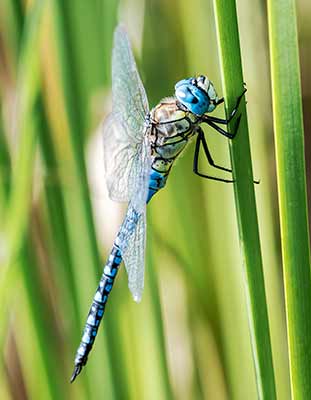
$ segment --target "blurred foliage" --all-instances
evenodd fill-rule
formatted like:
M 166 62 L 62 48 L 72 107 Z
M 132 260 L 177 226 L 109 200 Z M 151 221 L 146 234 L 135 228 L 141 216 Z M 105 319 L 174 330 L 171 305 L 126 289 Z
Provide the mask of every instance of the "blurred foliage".
M 310 264 L 310 242 L 306 188 L 304 146 L 304 134 L 302 110 L 300 69 L 295 0 L 283 0 L 277 4 L 268 0 L 269 41 L 270 46 L 272 91 L 276 156 L 282 249 L 288 341 L 292 397 L 296 399 L 304 399 L 310 396 L 311 390 L 311 356 L 309 351 L 311 331 L 311 287 Z M 287 13 L 282 12 L 286 9 Z
M 0 399 L 6 399 L 185 399 L 255 399 L 257 395 L 244 292 L 244 280 L 239 245 L 233 190 L 231 186 L 201 179 L 192 173 L 193 143 L 173 170 L 166 188 L 158 194 L 148 207 L 148 237 L 145 290 L 142 303 L 134 304 L 128 291 L 126 273 L 122 267 L 113 290 L 105 317 L 87 366 L 74 384 L 69 384 L 75 353 L 86 316 L 105 259 L 125 210 L 108 200 L 105 189 L 100 132 L 97 128 L 110 109 L 110 63 L 113 29 L 121 19 L 128 28 L 151 107 L 161 98 L 172 94 L 175 82 L 185 76 L 206 72 L 222 95 L 214 16 L 212 2 L 178 0 L 92 0 L 88 2 L 81 0 L 2 0 L 0 4 L 0 269 L 0 342 L 3 349 L 0 372 Z M 262 181 L 256 191 L 266 289 L 278 399 L 290 399 L 290 390 L 274 153 L 266 10 L 265 2 L 240 0 L 237 4 L 244 76 L 248 89 L 247 104 L 254 176 Z M 311 8 L 308 0 L 299 0 L 298 5 L 298 21 L 301 58 L 303 107 L 308 112 L 311 102 L 310 60 Z M 218 163 L 230 165 L 227 140 L 206 130 L 209 144 Z M 310 113 L 305 112 L 305 137 L 310 137 Z M 310 141 L 306 140 L 306 155 L 310 154 Z M 220 109 L 215 115 L 225 115 Z

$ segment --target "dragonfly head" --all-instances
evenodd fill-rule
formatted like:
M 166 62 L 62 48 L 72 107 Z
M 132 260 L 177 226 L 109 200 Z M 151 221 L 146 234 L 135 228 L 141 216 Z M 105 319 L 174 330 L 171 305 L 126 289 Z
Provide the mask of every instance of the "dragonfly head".
M 218 96 L 212 83 L 205 75 L 199 75 L 201 76 L 184 79 L 176 83 L 175 88 L 175 95 L 180 103 L 182 103 L 188 110 L 194 114 L 198 115 L 202 115 L 207 112 L 212 112 L 216 108 L 218 100 Z

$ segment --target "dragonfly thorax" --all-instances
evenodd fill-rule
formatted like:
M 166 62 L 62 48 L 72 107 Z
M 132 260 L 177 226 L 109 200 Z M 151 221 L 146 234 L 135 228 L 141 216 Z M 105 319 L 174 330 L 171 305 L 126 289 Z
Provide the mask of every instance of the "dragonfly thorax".
M 150 111 L 150 118 L 151 128 L 149 131 L 149 137 L 153 151 L 153 156 L 159 156 L 165 159 L 174 159 L 184 148 L 195 132 L 195 128 L 198 122 L 199 118 L 187 110 L 181 107 L 176 98 L 172 97 L 165 98 L 155 107 Z

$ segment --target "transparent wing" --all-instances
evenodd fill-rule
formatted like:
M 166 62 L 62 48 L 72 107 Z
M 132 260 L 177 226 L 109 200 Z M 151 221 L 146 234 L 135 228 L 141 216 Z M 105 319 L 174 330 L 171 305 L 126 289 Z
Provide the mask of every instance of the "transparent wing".
M 147 194 L 147 189 L 151 162 L 150 149 L 146 134 L 145 117 L 149 110 L 147 97 L 138 73 L 128 37 L 122 26 L 118 26 L 115 31 L 114 38 L 114 45 L 112 59 L 112 76 L 113 110 L 104 123 L 103 127 L 105 168 L 106 182 L 110 198 L 117 201 L 131 201 L 138 211 L 144 208 Z
M 113 113 L 106 118 L 103 128 L 104 132 L 103 138 L 104 144 L 104 160 L 106 184 L 110 198 L 115 201 L 131 201 L 138 211 L 143 208 L 146 201 L 151 163 L 150 150 L 147 135 L 144 136 L 141 142 L 134 145 L 129 142 L 125 133 L 127 127 L 115 117 Z
M 128 241 L 124 244 L 123 248 L 121 245 L 121 252 L 123 260 L 124 261 L 128 276 L 128 285 L 133 297 L 136 302 L 140 302 L 142 296 L 144 285 L 144 274 L 145 256 L 146 234 L 146 214 L 144 210 L 139 216 L 137 224 Z
M 145 117 L 149 111 L 148 100 L 136 66 L 127 33 L 120 25 L 116 30 L 114 36 L 114 44 L 112 58 L 112 93 L 113 101 L 112 112 L 104 124 L 104 150 L 106 182 L 110 198 L 117 201 L 129 201 L 129 208 L 123 231 L 120 247 L 122 255 L 128 275 L 129 287 L 136 301 L 140 301 L 144 284 L 144 270 L 146 223 L 146 203 L 151 162 L 150 146 L 148 142 L 148 137 L 145 125 Z M 135 219 L 135 226 L 132 230 L 131 225 Z
M 114 35 L 114 44 L 112 58 L 112 85 L 113 107 L 113 113 L 119 120 L 123 122 L 126 127 L 126 133 L 130 144 L 141 143 L 144 132 L 143 126 L 145 117 L 149 110 L 148 99 L 138 72 L 127 33 L 120 24 L 116 29 Z

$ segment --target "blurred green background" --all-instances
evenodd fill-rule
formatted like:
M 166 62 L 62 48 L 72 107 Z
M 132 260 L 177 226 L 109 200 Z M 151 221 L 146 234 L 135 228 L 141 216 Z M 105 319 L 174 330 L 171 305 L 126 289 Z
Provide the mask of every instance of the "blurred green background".
M 112 292 L 103 323 L 87 365 L 75 383 L 69 384 L 75 354 L 86 317 L 105 260 L 124 213 L 125 208 L 108 200 L 104 179 L 100 123 L 111 108 L 110 62 L 113 30 L 118 21 L 123 21 L 130 35 L 139 68 L 151 106 L 172 93 L 177 80 L 196 74 L 207 74 L 222 95 L 212 1 L 162 0 L 67 0 L 0 0 L 0 245 L 0 342 L 2 350 L 0 374 L 0 399 L 7 399 L 210 399 L 256 399 L 256 389 L 243 286 L 243 278 L 232 186 L 202 179 L 192 173 L 193 142 L 172 171 L 166 189 L 159 193 L 148 207 L 148 230 L 145 290 L 142 302 L 135 305 L 128 290 L 126 272 L 121 269 Z M 264 0 L 238 0 L 237 5 L 244 74 L 248 89 L 247 96 L 254 174 L 261 182 L 256 191 L 278 399 L 290 399 L 290 394 L 276 186 L 266 8 Z M 299 0 L 297 4 L 306 142 L 306 154 L 310 154 L 311 56 L 311 4 L 309 0 Z M 206 133 L 215 159 L 219 164 L 230 165 L 226 139 L 207 129 Z M 215 115 L 222 116 L 225 112 L 219 109 Z

